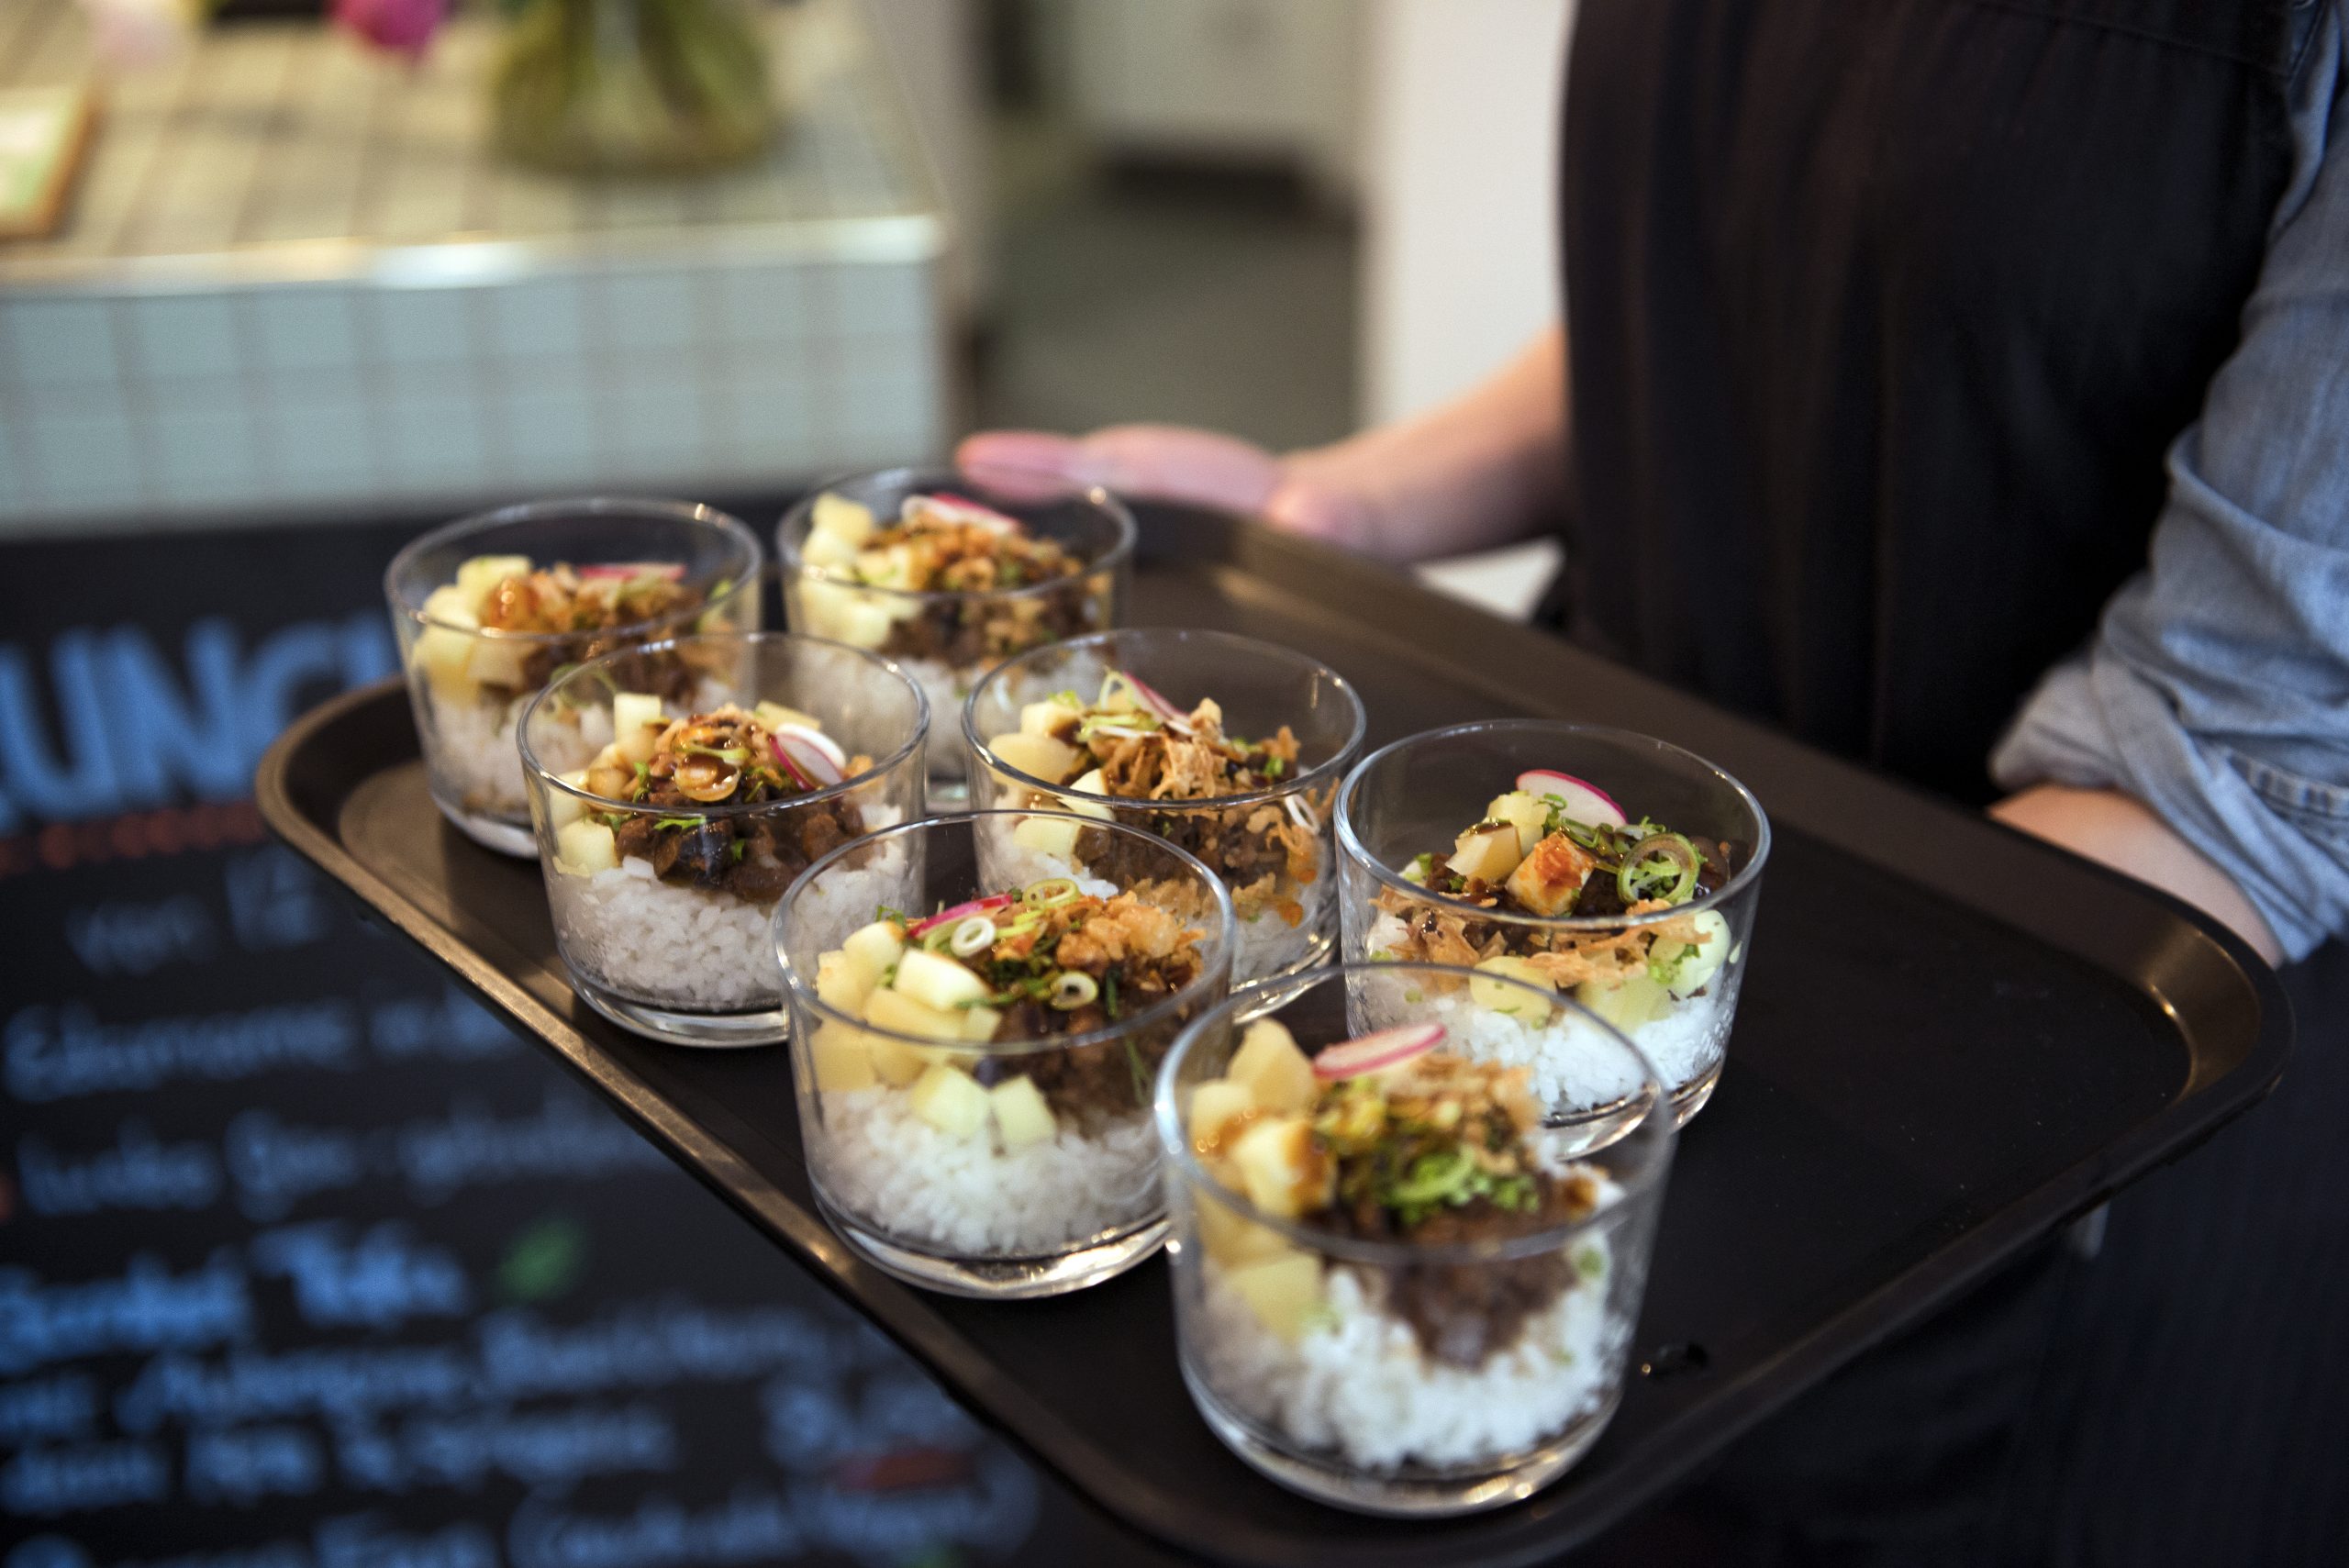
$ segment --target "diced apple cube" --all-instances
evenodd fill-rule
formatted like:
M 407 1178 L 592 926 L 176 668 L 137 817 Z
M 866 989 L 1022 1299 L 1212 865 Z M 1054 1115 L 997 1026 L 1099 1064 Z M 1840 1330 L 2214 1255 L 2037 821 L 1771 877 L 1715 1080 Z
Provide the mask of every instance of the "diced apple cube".
M 816 986 L 818 996 L 827 1005 L 851 1017 L 859 1016 L 879 976 L 854 957 L 841 951 L 820 955 Z
M 1299 1115 L 1270 1117 L 1254 1122 L 1242 1130 L 1230 1150 L 1231 1163 L 1240 1175 L 1246 1196 L 1262 1211 L 1277 1218 L 1293 1218 L 1319 1201 L 1326 1190 L 1331 1174 L 1329 1163 L 1315 1145 L 1309 1118 Z
M 529 556 L 514 554 L 478 556 L 462 562 L 458 569 L 453 586 L 463 595 L 464 601 L 477 617 L 492 592 L 502 583 L 511 578 L 529 574 L 533 564 Z
M 980 1003 L 990 994 L 986 982 L 964 965 L 942 955 L 919 949 L 908 949 L 898 961 L 894 985 L 897 993 L 941 1012 L 951 1012 L 962 1005 Z
M 810 521 L 811 534 L 827 536 L 842 541 L 852 547 L 861 547 L 876 530 L 876 521 L 871 509 L 863 504 L 834 493 L 827 492 L 818 496 L 812 509 Z
M 843 604 L 829 633 L 837 639 L 854 647 L 867 649 L 878 648 L 887 641 L 896 620 L 885 606 L 867 596 L 861 595 Z
M 589 875 L 615 869 L 619 864 L 614 830 L 599 822 L 582 820 L 571 823 L 557 832 L 558 859 L 564 868 L 577 874 Z
M 930 1064 L 918 1048 L 900 1041 L 875 1036 L 865 1036 L 865 1046 L 874 1072 L 882 1082 L 892 1087 L 901 1088 L 915 1082 Z
M 1495 884 L 1504 882 L 1522 861 L 1517 828 L 1507 822 L 1481 825 L 1459 835 L 1454 854 L 1446 861 L 1447 867 L 1461 876 Z
M 1228 1268 L 1286 1254 L 1296 1251 L 1279 1233 L 1232 1210 L 1212 1197 L 1202 1195 L 1195 1211 L 1201 1243 L 1209 1257 Z
M 988 744 L 996 758 L 1005 765 L 1048 784 L 1062 784 L 1076 768 L 1082 754 L 1074 747 L 1050 736 L 1019 731 L 996 736 Z
M 1553 833 L 1542 839 L 1507 879 L 1508 891 L 1531 912 L 1545 916 L 1558 916 L 1570 909 L 1596 859 L 1563 833 Z
M 1016 845 L 1033 853 L 1064 861 L 1073 858 L 1077 835 L 1084 829 L 1082 822 L 1064 817 L 1034 815 L 1022 817 L 1013 828 L 1012 840 Z
M 1670 1006 L 1669 992 L 1644 973 L 1635 973 L 1611 987 L 1596 979 L 1583 982 L 1576 987 L 1575 997 L 1584 1006 L 1618 1029 L 1629 1035 L 1662 1016 Z
M 905 950 L 902 929 L 893 921 L 876 921 L 852 933 L 843 942 L 842 950 L 873 973 L 876 980 L 897 963 Z
M 1007 1151 L 1052 1140 L 1058 1132 L 1055 1118 L 1042 1094 L 1030 1076 L 1022 1074 L 1005 1081 L 986 1092 Z
M 809 632 L 863 648 L 876 648 L 887 639 L 896 618 L 891 601 L 842 583 L 820 581 L 803 581 L 798 589 Z M 901 602 L 910 614 L 919 614 L 924 601 L 909 598 Z
M 963 1024 L 963 1039 L 974 1043 L 986 1043 L 993 1040 L 1002 1021 L 1002 1013 L 996 1009 L 982 1006 L 972 1006 L 959 1009 Z
M 971 1138 L 986 1125 L 992 1105 L 989 1094 L 968 1074 L 958 1068 L 941 1063 L 930 1065 L 915 1084 L 908 1098 L 913 1114 L 950 1137 Z
M 585 811 L 585 803 L 578 797 L 560 791 L 549 791 L 546 795 L 546 805 L 550 825 L 557 832 L 579 820 Z M 556 775 L 560 782 L 577 789 L 586 788 L 586 770 Z
M 858 552 L 857 544 L 834 534 L 821 531 L 812 531 L 800 545 L 800 558 L 805 564 L 826 570 L 852 568 Z
M 518 640 L 484 634 L 472 639 L 469 653 L 468 673 L 476 683 L 518 689 L 526 684 L 527 645 Z
M 911 589 L 914 582 L 915 558 L 910 547 L 902 544 L 859 550 L 853 559 L 853 568 L 860 581 L 872 586 L 901 590 Z
M 440 586 L 429 594 L 422 606 L 422 615 L 429 621 L 469 630 L 477 629 L 480 624 L 477 602 L 461 587 L 453 584 Z
M 1517 828 L 1520 856 L 1530 853 L 1547 833 L 1549 808 L 1546 803 L 1525 791 L 1512 791 L 1497 797 L 1487 806 L 1486 820 L 1504 821 Z
M 820 1093 L 851 1092 L 875 1087 L 880 1080 L 863 1032 L 838 1021 L 826 1021 L 816 1032 L 808 1050 L 816 1086 Z
M 1302 1111 L 1311 1105 L 1319 1090 L 1310 1062 L 1284 1025 L 1269 1018 L 1252 1023 L 1226 1068 L 1225 1078 L 1247 1085 L 1258 1107 L 1283 1116 Z
M 477 639 L 473 634 L 443 626 L 429 626 L 421 631 L 411 656 L 417 667 L 421 670 L 437 696 L 451 702 L 470 703 L 477 694 L 477 685 L 469 670 L 473 645 Z
M 1252 1115 L 1258 1107 L 1254 1094 L 1247 1084 L 1228 1078 L 1201 1083 L 1193 1092 L 1189 1108 L 1189 1133 L 1194 1146 L 1205 1149 L 1219 1146 L 1226 1129 L 1238 1120 Z
M 1553 1010 L 1552 1005 L 1510 984 L 1485 979 L 1481 975 L 1492 975 L 1523 983 L 1554 994 L 1555 985 L 1524 957 L 1504 955 L 1483 961 L 1474 966 L 1482 974 L 1469 983 L 1472 1000 L 1479 1006 L 1537 1027 L 1547 1022 Z
M 1023 733 L 1062 739 L 1082 720 L 1082 710 L 1056 698 L 1028 704 L 1022 706 L 1020 728 Z
M 615 743 L 624 760 L 631 764 L 650 762 L 660 734 L 667 726 L 661 698 L 655 695 L 622 692 L 614 695 L 612 712 Z
M 866 997 L 862 1012 L 864 1022 L 902 1034 L 944 1041 L 963 1040 L 962 1018 L 955 1013 L 932 1007 L 900 990 L 876 989 Z
M 605 799 L 624 799 L 635 779 L 635 770 L 614 748 L 608 747 L 584 773 L 584 786 L 590 793 Z
M 1101 820 L 1114 820 L 1114 813 L 1108 806 L 1063 795 L 1061 802 L 1065 809 L 1075 814 Z M 1105 795 L 1109 794 L 1102 769 L 1095 768 L 1080 775 L 1069 785 L 1072 789 L 1092 795 Z
M 786 725 L 796 725 L 820 731 L 823 727 L 816 717 L 800 710 L 772 701 L 761 701 L 752 708 L 753 717 L 762 725 L 772 729 Z
M 1234 1268 L 1226 1277 L 1227 1283 L 1247 1304 L 1268 1330 L 1291 1342 L 1300 1337 L 1309 1318 L 1322 1303 L 1321 1261 L 1315 1255 L 1300 1251 Z
M 848 606 L 865 596 L 842 584 L 819 577 L 801 580 L 797 586 L 799 604 L 796 620 L 803 614 L 807 623 L 807 630 L 819 636 L 839 637 L 838 628 Z

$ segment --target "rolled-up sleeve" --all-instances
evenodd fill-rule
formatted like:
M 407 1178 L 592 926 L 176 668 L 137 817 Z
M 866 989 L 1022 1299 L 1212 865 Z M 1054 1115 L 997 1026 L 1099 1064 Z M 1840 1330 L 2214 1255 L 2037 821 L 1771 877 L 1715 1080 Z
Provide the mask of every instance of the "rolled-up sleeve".
M 2043 678 L 1993 754 L 1992 773 L 2006 788 L 2043 782 L 2119 789 L 2143 802 L 2237 882 L 2292 958 L 2349 929 L 2349 124 L 2333 124 L 2342 35 L 2337 5 L 2311 64 L 2303 175 L 2283 205 L 2238 347 L 2211 383 L 2200 417 L 2170 450 L 2168 502 L 2152 537 L 2149 564 L 2110 601 L 2089 646 Z

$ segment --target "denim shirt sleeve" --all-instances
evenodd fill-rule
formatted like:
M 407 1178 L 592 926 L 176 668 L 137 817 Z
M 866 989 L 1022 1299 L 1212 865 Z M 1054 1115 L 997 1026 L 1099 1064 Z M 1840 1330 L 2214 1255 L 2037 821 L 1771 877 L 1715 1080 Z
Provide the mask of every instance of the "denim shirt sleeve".
M 2088 647 L 2044 677 L 1991 756 L 1992 774 L 2009 789 L 2045 781 L 2121 790 L 2141 800 L 2236 880 L 2291 958 L 2349 930 L 2349 112 L 2334 121 L 2349 0 L 2332 0 L 2294 97 L 2295 173 L 2273 225 L 2261 276 L 2244 312 L 2242 341 L 2211 382 L 2200 417 L 2169 450 L 2169 497 L 2151 539 L 2149 564 L 2113 596 Z

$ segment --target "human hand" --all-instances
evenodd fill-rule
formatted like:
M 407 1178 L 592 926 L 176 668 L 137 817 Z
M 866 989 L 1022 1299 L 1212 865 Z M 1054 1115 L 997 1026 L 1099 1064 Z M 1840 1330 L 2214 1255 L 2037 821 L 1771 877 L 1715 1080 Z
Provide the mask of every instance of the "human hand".
M 1562 510 L 1565 475 L 1564 338 L 1553 325 L 1495 373 L 1448 404 L 1327 446 L 1279 456 L 1230 435 L 1167 425 L 1119 425 L 1075 438 L 1030 431 L 992 432 L 970 437 L 957 451 L 966 468 L 1039 471 L 1066 481 L 1256 515 L 1278 528 L 1400 562 L 1493 547 L 1528 536 Z
M 1030 430 L 985 432 L 966 439 L 956 450 L 958 464 L 980 472 L 991 468 L 1041 473 L 1081 484 L 1098 484 L 1122 494 L 1254 515 L 1285 530 L 1364 549 L 1372 543 L 1366 499 L 1350 484 L 1344 466 L 1318 452 L 1284 458 L 1234 436 L 1181 426 L 1136 424 L 1110 427 L 1079 438 Z

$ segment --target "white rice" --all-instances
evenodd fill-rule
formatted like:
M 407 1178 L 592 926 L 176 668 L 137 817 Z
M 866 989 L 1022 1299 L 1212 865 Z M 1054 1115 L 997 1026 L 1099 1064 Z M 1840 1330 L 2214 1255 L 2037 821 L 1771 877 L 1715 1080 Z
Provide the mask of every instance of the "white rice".
M 1422 1018 L 1442 1022 L 1472 1057 L 1531 1068 L 1533 1093 L 1553 1110 L 1609 1105 L 1636 1091 L 1638 1081 L 1582 1018 L 1566 1012 L 1539 1027 L 1479 1006 L 1464 992 L 1411 997 L 1400 976 L 1393 982 L 1403 994 L 1382 1000 L 1374 986 L 1357 986 L 1356 999 L 1370 1015 L 1355 1022 L 1364 1029 Z M 1662 1015 L 1626 1033 L 1629 1040 L 1653 1065 L 1668 1092 L 1676 1094 L 1711 1073 L 1722 1062 L 1732 1017 L 1721 977 L 1704 994 L 1673 1001 Z M 1390 951 L 1405 933 L 1398 917 L 1382 911 L 1368 935 L 1367 950 L 1374 954 Z
M 484 698 L 468 703 L 430 695 L 426 702 L 435 743 L 429 762 L 442 795 L 461 802 L 467 810 L 528 822 L 529 807 L 516 728 L 534 693 L 501 704 Z
M 770 933 L 771 911 L 724 891 L 661 882 L 646 860 L 628 856 L 617 867 L 583 877 L 556 866 L 549 878 L 556 931 L 564 959 L 596 984 L 635 1001 L 681 1010 L 716 1012 L 771 1009 L 782 1005 L 783 977 Z
M 1408 1466 L 1447 1469 L 1498 1464 L 1539 1448 L 1603 1404 L 1614 1385 L 1629 1323 L 1609 1323 L 1605 1278 L 1582 1279 L 1527 1324 L 1519 1341 L 1471 1370 L 1425 1357 L 1409 1324 L 1378 1306 L 1379 1284 L 1348 1263 L 1333 1263 L 1325 1273 L 1324 1305 L 1293 1343 L 1266 1328 L 1213 1258 L 1202 1256 L 1200 1311 L 1185 1341 L 1196 1373 L 1231 1410 L 1301 1449 L 1329 1453 L 1356 1470 L 1384 1473 Z M 1594 1249 L 1607 1260 L 1606 1241 L 1595 1236 L 1575 1246 Z
M 896 662 L 922 689 L 930 704 L 930 722 L 925 751 L 925 769 L 931 779 L 961 785 L 967 776 L 967 755 L 962 729 L 962 711 L 971 691 L 989 672 L 986 666 L 956 668 L 935 659 L 896 658 Z
M 1144 1111 L 1119 1119 L 1090 1137 L 1064 1124 L 1053 1138 L 1006 1152 L 992 1129 L 968 1138 L 950 1136 L 912 1113 L 908 1090 L 885 1087 L 821 1095 L 822 1129 L 810 1151 L 811 1167 L 834 1206 L 892 1240 L 963 1259 L 1040 1256 L 1146 1224 L 1163 1210 L 1153 1127 Z
M 548 879 L 556 935 L 565 961 L 595 984 L 636 1002 L 685 1011 L 714 1012 L 765 1011 L 784 1005 L 784 978 L 772 931 L 773 910 L 728 892 L 660 881 L 647 860 L 630 856 L 615 868 L 583 876 L 550 861 Z M 810 895 L 815 915 L 847 930 L 872 920 L 875 907 L 904 895 L 904 846 L 892 842 L 872 866 L 832 872 Z M 891 808 L 867 806 L 863 813 L 872 829 L 893 826 L 900 814 Z
M 988 889 L 1007 891 L 1062 878 L 1074 882 L 1082 894 L 1106 899 L 1115 897 L 1121 890 L 1115 883 L 1088 875 L 1067 860 L 1028 848 L 1005 834 L 985 834 L 980 845 L 980 878 Z
M 1334 877 L 1325 874 L 1297 888 L 1297 901 L 1303 911 L 1299 923 L 1293 927 L 1270 908 L 1261 910 L 1254 918 L 1239 918 L 1233 968 L 1234 985 L 1278 974 L 1307 965 L 1318 951 L 1326 954 L 1333 945 L 1336 933 Z

